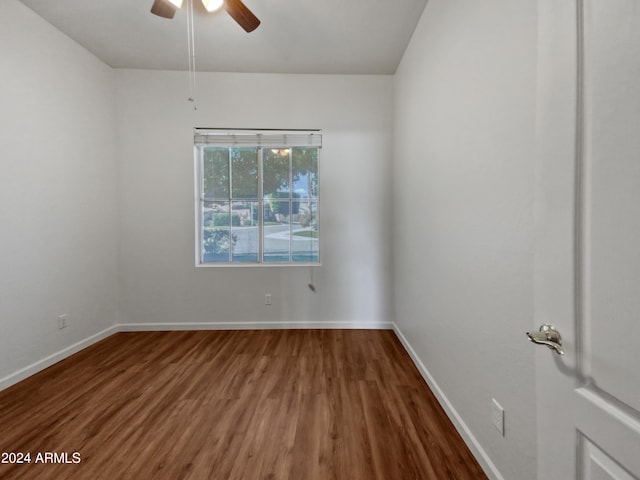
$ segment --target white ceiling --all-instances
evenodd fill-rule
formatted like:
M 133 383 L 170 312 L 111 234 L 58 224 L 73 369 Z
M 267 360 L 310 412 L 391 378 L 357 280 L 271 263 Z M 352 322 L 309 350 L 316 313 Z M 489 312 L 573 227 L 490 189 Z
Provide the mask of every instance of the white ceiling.
M 396 69 L 423 10 L 427 0 L 242 0 L 263 23 L 253 33 L 246 33 L 224 10 L 208 15 L 199 0 L 195 0 L 196 69 L 200 71 L 233 72 L 355 74 L 393 74 Z M 151 0 L 21 0 L 24 4 L 114 68 L 184 70 L 188 69 L 187 40 L 187 15 L 184 7 L 170 20 L 150 14 Z

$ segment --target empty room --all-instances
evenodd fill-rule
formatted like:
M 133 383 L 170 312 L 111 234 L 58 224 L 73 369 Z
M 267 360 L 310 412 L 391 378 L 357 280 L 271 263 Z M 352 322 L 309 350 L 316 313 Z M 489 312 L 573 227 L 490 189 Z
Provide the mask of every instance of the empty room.
M 0 0 L 0 479 L 23 480 L 259 480 L 640 480 L 640 450 L 640 161 L 640 2 L 636 0 L 327 0 Z

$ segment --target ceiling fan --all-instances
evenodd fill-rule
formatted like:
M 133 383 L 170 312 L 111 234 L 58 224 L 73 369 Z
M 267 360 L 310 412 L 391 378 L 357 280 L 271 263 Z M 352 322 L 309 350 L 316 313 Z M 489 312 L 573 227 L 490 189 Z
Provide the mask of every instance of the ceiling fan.
M 207 11 L 212 12 L 223 6 L 227 13 L 247 32 L 251 32 L 257 28 L 260 24 L 260 20 L 247 8 L 241 0 L 201 0 Z M 150 13 L 166 18 L 173 18 L 177 9 L 182 7 L 183 0 L 154 0 Z

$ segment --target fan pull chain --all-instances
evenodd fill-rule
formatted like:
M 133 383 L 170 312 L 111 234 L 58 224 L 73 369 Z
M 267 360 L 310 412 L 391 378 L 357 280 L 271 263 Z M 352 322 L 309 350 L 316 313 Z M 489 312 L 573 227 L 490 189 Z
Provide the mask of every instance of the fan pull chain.
M 194 110 L 197 110 L 197 105 L 195 100 L 196 88 L 196 77 L 195 54 L 194 13 L 193 15 L 193 0 L 188 0 L 187 5 L 187 25 L 188 45 L 189 67 L 189 84 L 190 94 L 188 101 L 193 103 Z
M 315 294 L 316 290 L 314 282 L 314 271 L 312 265 L 310 268 L 310 283 L 308 284 L 308 288 L 313 292 L 314 292 Z

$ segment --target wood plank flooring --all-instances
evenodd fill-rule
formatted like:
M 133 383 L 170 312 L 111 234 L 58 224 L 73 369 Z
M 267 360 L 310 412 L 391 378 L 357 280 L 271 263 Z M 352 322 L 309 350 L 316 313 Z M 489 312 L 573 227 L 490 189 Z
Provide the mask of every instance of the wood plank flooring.
M 352 330 L 273 330 L 265 331 L 206 331 L 119 333 L 112 336 L 0 393 L 0 452 L 31 452 L 31 464 L 0 464 L 0 479 L 76 480 L 165 480 L 182 479 L 215 480 L 411 480 L 478 480 L 486 478 L 414 366 L 392 331 Z M 68 452 L 68 462 L 74 462 L 73 451 L 80 455 L 80 463 L 35 463 L 37 454 Z

